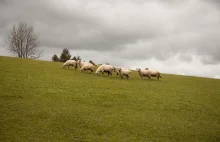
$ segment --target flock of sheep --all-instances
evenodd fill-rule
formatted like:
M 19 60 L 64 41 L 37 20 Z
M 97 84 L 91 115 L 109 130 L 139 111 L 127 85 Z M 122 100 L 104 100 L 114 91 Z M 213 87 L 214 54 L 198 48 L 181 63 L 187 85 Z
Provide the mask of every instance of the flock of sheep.
M 110 74 L 112 77 L 112 73 L 115 72 L 117 73 L 116 77 L 119 76 L 122 78 L 124 77 L 122 76 L 126 76 L 128 80 L 130 78 L 130 74 L 132 71 L 126 68 L 114 67 L 112 65 L 106 64 L 101 64 L 97 69 L 95 73 L 104 75 L 105 72 L 107 72 L 109 77 Z M 95 68 L 96 64 L 92 62 L 81 62 L 81 60 L 76 60 L 78 61 L 72 60 L 67 60 L 62 66 L 64 69 L 67 66 L 74 66 L 76 71 L 78 66 L 80 67 L 80 71 L 83 72 L 88 71 L 90 70 L 92 74 L 95 70 Z M 162 78 L 160 74 L 160 72 L 156 71 L 148 70 L 150 69 L 146 68 L 143 70 L 142 70 L 139 68 L 137 68 L 137 71 L 142 80 L 144 76 L 145 77 L 149 77 L 147 78 L 151 79 L 151 77 L 157 77 L 157 79 Z

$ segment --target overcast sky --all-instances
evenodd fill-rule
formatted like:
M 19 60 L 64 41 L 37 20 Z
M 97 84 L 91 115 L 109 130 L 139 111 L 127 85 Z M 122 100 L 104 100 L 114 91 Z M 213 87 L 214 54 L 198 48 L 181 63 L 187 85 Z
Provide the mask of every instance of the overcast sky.
M 140 68 L 147 68 L 159 71 L 165 73 L 189 75 L 216 78 L 220 78 L 220 0 L 0 0 L 0 55 L 8 56 L 12 55 L 4 49 L 5 39 L 12 25 L 22 21 L 34 26 L 35 30 L 39 35 L 41 48 L 44 50 L 42 60 L 50 60 L 53 54 L 60 54 L 63 48 L 68 48 L 72 56 L 76 55 L 80 55 L 84 61 L 92 60 L 96 63 L 104 63 L 108 62 L 114 66 L 133 69 Z

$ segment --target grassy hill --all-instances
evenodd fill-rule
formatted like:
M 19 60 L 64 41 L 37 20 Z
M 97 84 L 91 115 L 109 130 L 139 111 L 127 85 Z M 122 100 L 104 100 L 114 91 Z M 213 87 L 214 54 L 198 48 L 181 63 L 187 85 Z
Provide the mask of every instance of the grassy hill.
M 87 73 L 83 74 L 73 69 L 62 69 L 60 63 L 13 58 L 13 57 L 0 57 L 0 141 L 85 141 L 101 141 L 105 142 L 110 141 L 188 141 L 220 141 L 220 80 L 204 78 L 162 74 L 162 81 L 155 78 L 151 80 L 140 80 L 136 71 L 133 72 L 130 80 L 116 78 L 114 72 L 113 77 L 102 77 Z

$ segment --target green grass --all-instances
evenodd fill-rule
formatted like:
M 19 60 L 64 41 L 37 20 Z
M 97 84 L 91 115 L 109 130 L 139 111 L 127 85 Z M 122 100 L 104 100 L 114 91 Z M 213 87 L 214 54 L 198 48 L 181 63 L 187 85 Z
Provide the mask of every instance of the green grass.
M 115 72 L 112 77 L 102 77 L 87 73 L 83 74 L 73 69 L 62 69 L 60 63 L 13 58 L 13 57 L 0 57 L 0 141 L 72 141 L 100 141 L 104 142 L 111 141 L 132 141 L 191 141 L 205 141 L 209 142 L 214 141 L 220 141 L 220 80 L 204 78 L 164 74 L 162 74 L 162 79 L 158 81 L 156 78 L 149 80 L 140 80 L 136 71 L 133 72 L 130 80 L 116 78 Z

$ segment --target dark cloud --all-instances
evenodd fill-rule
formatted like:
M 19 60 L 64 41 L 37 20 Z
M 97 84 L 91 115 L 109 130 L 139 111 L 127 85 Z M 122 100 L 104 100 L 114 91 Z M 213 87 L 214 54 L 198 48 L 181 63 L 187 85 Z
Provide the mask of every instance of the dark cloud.
M 220 1 L 218 0 L 208 0 L 210 1 L 203 0 L 206 2 L 210 2 L 208 3 L 212 4 L 213 7 L 217 7 L 220 11 Z

